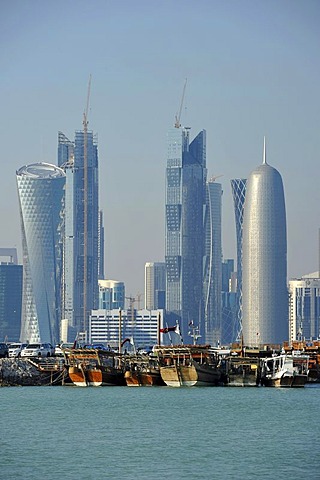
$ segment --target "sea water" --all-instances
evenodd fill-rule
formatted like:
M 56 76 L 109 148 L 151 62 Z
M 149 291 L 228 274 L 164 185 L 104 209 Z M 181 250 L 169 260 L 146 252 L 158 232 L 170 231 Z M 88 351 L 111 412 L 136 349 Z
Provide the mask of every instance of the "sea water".
M 5 387 L 0 389 L 1 406 L 0 433 L 0 479 L 136 479 L 140 480 L 155 479 L 320 479 L 320 388 L 293 389 L 224 387 L 199 388 L 141 387 L 111 387 L 85 388 L 69 386 L 56 387 Z

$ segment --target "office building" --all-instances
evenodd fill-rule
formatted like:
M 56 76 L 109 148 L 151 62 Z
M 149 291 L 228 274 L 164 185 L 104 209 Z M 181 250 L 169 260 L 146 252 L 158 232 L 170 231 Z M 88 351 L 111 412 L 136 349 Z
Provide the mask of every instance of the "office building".
M 238 324 L 237 319 L 237 282 L 236 273 L 234 270 L 234 259 L 227 259 L 222 262 L 222 278 L 221 307 L 221 343 L 225 345 L 234 342 L 237 338 L 237 328 Z
M 204 276 L 203 291 L 204 313 L 204 342 L 213 345 L 218 344 L 221 340 L 221 301 L 222 279 L 222 256 L 221 233 L 222 185 L 215 182 L 214 176 L 206 185 L 206 203 L 204 219 L 204 238 L 205 242 L 204 259 Z
M 112 280 L 99 280 L 99 309 L 110 310 L 119 309 L 123 310 L 125 305 L 125 286 L 123 282 L 116 281 Z
M 21 342 L 49 342 L 55 345 L 59 340 L 61 312 L 62 245 L 63 239 L 63 218 L 65 174 L 59 167 L 45 163 L 37 163 L 20 168 L 16 173 L 21 218 L 23 261 L 23 307 L 21 331 Z
M 315 340 L 320 338 L 320 280 L 318 272 L 314 274 L 306 275 L 299 279 L 293 279 L 289 281 L 289 343 L 296 340 L 301 341 L 308 341 Z
M 165 308 L 165 297 L 166 279 L 165 262 L 149 262 L 145 264 L 145 309 L 150 310 L 156 310 Z
M 286 218 L 284 193 L 282 179 L 280 173 L 266 162 L 266 150 L 264 142 L 263 157 L 263 164 L 259 166 L 251 173 L 247 183 L 243 223 L 243 318 L 242 322 L 244 343 L 248 345 L 267 344 L 279 344 L 288 339 L 288 306 Z
M 121 340 L 128 338 L 133 341 L 136 348 L 144 348 L 158 344 L 158 327 L 162 328 L 163 314 L 163 310 L 134 310 L 134 317 L 130 310 L 119 310 L 121 309 L 107 310 L 100 309 L 91 311 L 89 329 L 90 335 L 89 339 L 90 343 L 103 343 L 112 347 L 118 347 L 119 343 L 119 334 L 121 331 Z M 120 313 L 121 315 L 121 328 L 120 325 Z M 163 339 L 163 333 L 160 338 Z
M 234 340 L 240 340 L 242 331 L 242 254 L 243 220 L 244 205 L 246 190 L 246 179 L 233 179 L 231 182 L 231 186 L 234 205 L 236 232 L 237 258 L 237 308 L 236 319 L 237 323 L 235 326 L 236 331 Z
M 17 252 L 17 248 L 0 248 L 0 332 L 0 341 L 14 342 L 18 342 L 20 338 L 21 322 L 22 296 L 22 281 L 23 269 L 22 265 L 18 265 Z
M 98 151 L 97 138 L 92 131 L 76 131 L 74 142 L 70 141 L 65 135 L 59 132 L 58 139 L 58 165 L 66 172 L 66 205 L 65 209 L 66 225 L 64 267 L 64 290 L 63 315 L 69 322 L 72 331 L 83 332 L 84 339 L 87 334 L 89 313 L 92 309 L 97 308 L 99 300 L 98 276 L 103 274 L 104 248 L 103 242 L 104 238 L 102 215 L 99 211 L 98 198 Z
M 188 324 L 192 321 L 199 326 L 203 341 L 205 335 L 203 299 L 203 268 L 204 246 L 204 234 L 203 213 L 206 201 L 206 134 L 203 130 L 189 143 L 190 128 L 182 128 L 179 122 L 168 132 L 168 140 L 166 180 L 165 235 L 166 291 L 166 307 L 168 322 L 179 321 L 184 340 L 188 343 Z

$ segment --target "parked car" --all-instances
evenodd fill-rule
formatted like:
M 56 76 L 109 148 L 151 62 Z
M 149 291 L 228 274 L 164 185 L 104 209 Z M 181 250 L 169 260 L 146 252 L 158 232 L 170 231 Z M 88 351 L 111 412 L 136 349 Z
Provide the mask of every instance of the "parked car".
M 0 357 L 8 357 L 8 345 L 5 343 L 0 343 Z
M 28 345 L 25 343 L 10 343 L 8 351 L 9 357 L 20 357 L 22 349 L 26 347 Z
M 21 357 L 49 357 L 53 355 L 54 353 L 54 349 L 50 343 L 31 343 L 26 346 L 21 352 Z
M 55 356 L 63 356 L 63 351 L 64 349 L 68 349 L 72 348 L 74 344 L 72 343 L 62 343 L 57 345 L 56 344 L 55 351 Z

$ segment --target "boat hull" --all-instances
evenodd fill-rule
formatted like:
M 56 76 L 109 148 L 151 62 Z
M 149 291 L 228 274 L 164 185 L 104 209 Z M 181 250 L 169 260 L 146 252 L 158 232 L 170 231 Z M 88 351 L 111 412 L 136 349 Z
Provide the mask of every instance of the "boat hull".
M 160 367 L 160 371 L 162 379 L 167 386 L 175 387 L 188 386 L 186 387 L 199 386 L 214 386 L 218 384 L 220 379 L 220 373 L 214 369 L 201 365 L 196 365 L 196 361 L 191 365 L 178 365 L 166 366 Z

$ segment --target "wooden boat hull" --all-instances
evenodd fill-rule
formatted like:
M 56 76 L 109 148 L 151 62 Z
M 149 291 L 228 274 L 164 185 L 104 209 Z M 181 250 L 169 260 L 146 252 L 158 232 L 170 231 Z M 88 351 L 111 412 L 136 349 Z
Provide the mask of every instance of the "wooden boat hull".
M 82 368 L 75 366 L 70 366 L 69 369 L 69 377 L 73 384 L 80 387 L 87 387 L 87 383 L 84 371 Z
M 220 378 L 220 372 L 207 366 L 197 364 L 195 361 L 192 365 L 178 365 L 164 366 L 160 367 L 160 371 L 162 379 L 167 386 L 175 387 L 188 386 L 186 387 L 197 386 L 213 386 L 218 385 Z
M 126 371 L 125 374 L 126 386 L 154 386 L 156 385 L 161 386 L 165 385 L 160 375 L 160 371 L 151 372 L 146 372 Z
M 98 368 L 90 369 L 90 368 L 85 371 L 87 383 L 88 386 L 93 386 L 95 387 L 100 386 L 102 385 L 102 381 L 103 379 L 101 370 Z
M 102 386 L 125 386 L 126 384 L 124 373 L 122 369 L 121 368 L 111 367 L 100 365 L 100 367 L 102 374 Z

